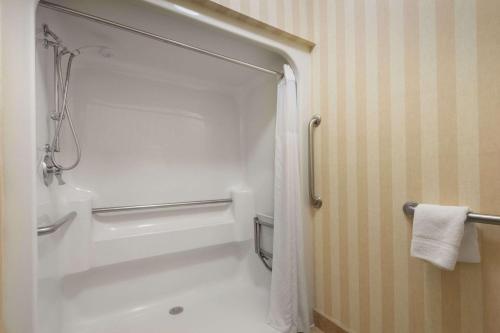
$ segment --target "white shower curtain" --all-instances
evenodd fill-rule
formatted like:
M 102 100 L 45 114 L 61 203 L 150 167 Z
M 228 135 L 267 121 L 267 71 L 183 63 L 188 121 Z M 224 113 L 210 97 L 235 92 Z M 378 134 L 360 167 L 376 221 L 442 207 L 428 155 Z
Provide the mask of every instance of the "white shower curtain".
M 309 332 L 309 315 L 304 264 L 304 252 L 300 188 L 299 167 L 299 116 L 297 98 L 297 90 L 295 77 L 290 66 L 284 65 L 284 76 L 278 84 L 277 103 L 275 155 L 274 221 L 273 265 L 268 323 L 280 332 L 286 333 Z

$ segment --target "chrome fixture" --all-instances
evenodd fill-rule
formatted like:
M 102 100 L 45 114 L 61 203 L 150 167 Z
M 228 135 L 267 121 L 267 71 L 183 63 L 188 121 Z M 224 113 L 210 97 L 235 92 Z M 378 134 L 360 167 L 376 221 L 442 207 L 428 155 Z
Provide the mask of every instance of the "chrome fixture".
M 67 47 L 64 46 L 60 38 L 54 32 L 49 29 L 48 25 L 43 24 L 43 33 L 45 37 L 42 44 L 47 48 L 52 47 L 54 54 L 54 110 L 49 117 L 55 122 L 54 135 L 50 144 L 45 145 L 45 155 L 42 162 L 42 169 L 44 182 L 46 186 L 50 185 L 55 175 L 58 180 L 59 185 L 65 184 L 62 178 L 62 172 L 75 168 L 79 163 L 81 159 L 81 151 L 77 136 L 68 107 L 68 94 L 72 63 L 75 57 L 80 54 L 79 50 L 70 51 Z M 56 152 L 60 152 L 60 143 L 63 123 L 66 119 L 72 134 L 76 149 L 76 160 L 71 164 L 66 166 L 59 163 L 56 157 Z M 63 61 L 65 56 L 67 56 L 66 69 L 65 75 L 63 75 Z
M 188 206 L 208 205 L 217 204 L 224 204 L 231 203 L 233 200 L 230 198 L 226 199 L 218 199 L 198 201 L 177 202 L 145 205 L 123 206 L 106 207 L 98 208 L 93 208 L 92 211 L 93 214 L 106 213 L 110 213 L 128 211 L 142 210 L 159 209 Z
M 74 210 L 56 221 L 55 223 L 47 226 L 39 227 L 37 229 L 37 235 L 40 236 L 50 234 L 55 232 L 56 231 L 65 224 L 71 222 L 76 218 L 77 214 Z
M 313 129 L 319 126 L 321 122 L 321 118 L 319 114 L 315 114 L 309 122 L 308 127 L 308 143 L 309 149 L 308 159 L 309 165 L 308 169 L 309 175 L 309 194 L 312 206 L 315 208 L 321 208 L 323 203 L 321 197 L 315 193 L 315 169 L 314 146 L 314 133 Z
M 55 167 L 54 166 L 51 159 L 49 152 L 50 152 L 49 146 L 47 143 L 45 146 L 45 154 L 43 159 L 41 163 L 41 166 L 44 184 L 48 186 L 52 183 L 53 179 L 54 175 L 55 176 L 57 180 L 59 185 L 64 185 L 65 183 L 63 179 L 62 178 L 62 170 L 59 169 Z
M 500 225 L 500 216 L 492 215 L 479 214 L 477 213 L 471 212 L 467 214 L 467 220 L 464 222 L 478 223 L 485 224 Z M 413 216 L 415 212 L 415 208 L 418 206 L 418 202 L 406 202 L 403 206 L 404 213 L 408 216 Z
M 262 250 L 261 242 L 262 226 L 269 228 L 274 229 L 274 225 L 273 223 L 274 219 L 272 217 L 260 214 L 256 214 L 258 215 L 254 219 L 254 239 L 255 251 L 265 266 L 268 270 L 272 271 L 272 261 L 273 255 L 269 252 L 263 249 Z
M 284 73 L 262 67 L 243 61 L 217 53 L 201 48 L 158 35 L 107 19 L 106 19 L 73 9 L 57 4 L 42 0 L 38 2 L 40 6 L 78 17 L 87 19 L 98 23 L 116 28 L 140 35 L 145 37 L 189 50 L 202 54 L 243 66 L 257 70 L 268 74 L 277 75 L 281 78 Z

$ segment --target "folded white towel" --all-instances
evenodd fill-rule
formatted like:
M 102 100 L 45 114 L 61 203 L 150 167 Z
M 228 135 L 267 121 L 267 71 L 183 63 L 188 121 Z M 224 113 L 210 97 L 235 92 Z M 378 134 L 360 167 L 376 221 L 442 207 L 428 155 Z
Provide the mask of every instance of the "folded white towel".
M 465 207 L 419 204 L 415 209 L 412 240 L 411 247 L 411 256 L 423 259 L 443 269 L 450 270 L 454 270 L 457 259 L 464 262 L 475 263 L 480 262 L 480 258 L 476 227 L 473 223 L 465 223 L 469 209 Z
M 464 235 L 462 241 L 459 251 L 458 261 L 468 263 L 480 263 L 481 259 L 480 258 L 480 254 L 478 240 L 476 225 L 473 223 L 465 223 Z

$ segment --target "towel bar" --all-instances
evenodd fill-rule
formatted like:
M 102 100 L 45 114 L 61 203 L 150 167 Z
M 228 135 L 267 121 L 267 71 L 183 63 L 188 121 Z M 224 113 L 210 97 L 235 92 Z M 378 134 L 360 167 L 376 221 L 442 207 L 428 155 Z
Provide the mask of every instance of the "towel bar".
M 480 223 L 485 224 L 500 225 L 500 216 L 480 214 L 472 212 L 471 212 L 467 215 L 468 217 L 466 221 L 467 222 Z M 416 206 L 418 206 L 418 202 L 406 202 L 403 206 L 403 210 L 406 215 L 409 216 L 413 216 L 415 211 Z

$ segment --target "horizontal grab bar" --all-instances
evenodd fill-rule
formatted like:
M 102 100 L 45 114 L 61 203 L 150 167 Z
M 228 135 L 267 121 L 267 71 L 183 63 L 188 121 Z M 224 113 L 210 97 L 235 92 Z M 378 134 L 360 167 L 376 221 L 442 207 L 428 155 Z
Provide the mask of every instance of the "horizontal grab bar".
M 67 223 L 71 222 L 76 218 L 77 214 L 74 210 L 56 221 L 54 224 L 47 226 L 39 227 L 37 228 L 37 232 L 38 236 L 54 233 L 56 231 L 62 226 Z
M 485 224 L 500 225 L 500 216 L 480 214 L 472 212 L 471 212 L 467 214 L 467 218 L 466 222 L 480 223 Z M 406 202 L 403 206 L 403 210 L 406 215 L 409 216 L 413 216 L 415 211 L 416 206 L 418 206 L 418 202 Z
M 171 208 L 175 207 L 192 206 L 204 205 L 219 204 L 232 203 L 233 199 L 229 198 L 227 199 L 218 199 L 198 201 L 177 202 L 145 205 L 121 206 L 95 208 L 91 209 L 93 214 L 106 213 L 120 212 L 124 211 L 147 210 L 154 209 Z

